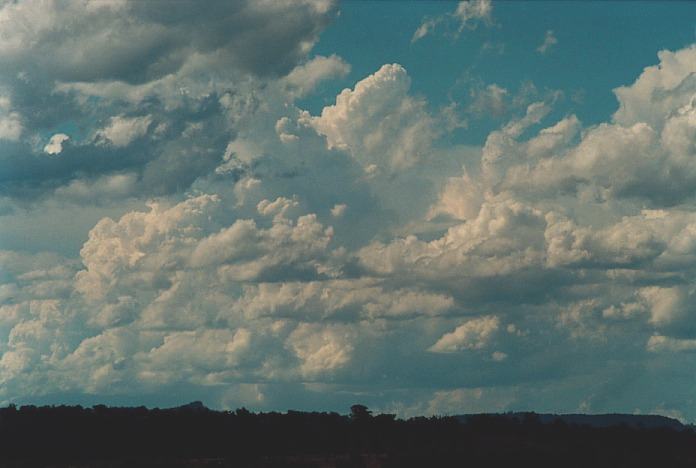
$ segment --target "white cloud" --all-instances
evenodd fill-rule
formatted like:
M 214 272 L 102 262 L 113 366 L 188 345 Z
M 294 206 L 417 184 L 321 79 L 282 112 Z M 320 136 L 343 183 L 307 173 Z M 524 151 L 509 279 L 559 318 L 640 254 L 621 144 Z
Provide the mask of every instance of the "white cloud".
M 547 54 L 558 42 L 558 41 L 554 34 L 553 30 L 547 30 L 545 34 L 544 40 L 540 46 L 536 50 L 541 54 Z
M 432 32 L 435 28 L 443 19 L 441 16 L 437 18 L 430 18 L 423 21 L 421 25 L 417 28 L 412 37 L 411 42 L 415 42 L 421 39 Z
M 618 87 L 614 91 L 619 101 L 619 108 L 613 116 L 613 121 L 624 126 L 628 126 L 638 123 L 645 123 L 651 126 L 654 130 L 659 131 L 665 121 L 671 113 L 690 103 L 693 93 L 691 84 L 695 81 L 696 63 L 696 44 L 674 52 L 666 50 L 658 52 L 659 64 L 646 67 L 636 81 L 630 85 Z
M 18 141 L 23 131 L 22 119 L 19 113 L 11 109 L 11 102 L 8 97 L 0 95 L 0 139 L 14 141 Z
M 318 117 L 298 109 L 298 98 L 319 89 L 322 80 L 345 76 L 349 66 L 335 55 L 307 60 L 314 22 L 298 36 L 308 41 L 285 67 L 261 80 L 207 49 L 196 51 L 169 72 L 58 84 L 58 88 L 105 128 L 85 130 L 98 140 L 72 143 L 64 158 L 36 158 L 52 165 L 75 163 L 43 192 L 42 212 L 0 199 L 1 224 L 23 218 L 30 236 L 57 237 L 31 223 L 45 212 L 73 221 L 87 203 L 97 203 L 99 221 L 89 233 L 78 260 L 0 253 L 0 399 L 54 392 L 156 393 L 163 385 L 185 384 L 204 395 L 227 395 L 227 403 L 244 400 L 258 405 L 286 405 L 294 388 L 304 397 L 331 387 L 334 398 L 354 398 L 356 391 L 383 403 L 405 389 L 413 396 L 425 368 L 435 389 L 422 398 L 433 403 L 413 406 L 414 411 L 458 411 L 457 408 L 505 408 L 521 376 L 513 368 L 534 368 L 562 396 L 594 379 L 608 352 L 620 363 L 636 363 L 648 352 L 692 349 L 696 216 L 693 215 L 696 125 L 687 53 L 662 53 L 661 64 L 618 93 L 623 104 L 614 120 L 585 128 L 572 113 L 548 123 L 555 97 L 532 103 L 523 114 L 490 133 L 484 147 L 453 146 L 446 139 L 436 141 L 442 122 L 430 115 L 426 101 L 410 94 L 408 73 L 398 64 L 386 65 L 340 94 Z M 480 86 L 469 96 L 475 109 L 503 114 L 531 101 L 517 98 L 498 85 Z M 193 182 L 173 181 L 173 192 L 158 188 L 148 210 L 142 196 L 152 174 L 193 173 Z M 87 5 L 105 16 L 129 10 L 137 4 Z M 491 19 L 472 3 L 462 11 L 462 22 Z M 164 155 L 161 164 L 135 167 L 141 154 Z M 557 363 L 575 360 L 581 351 L 586 367 L 558 370 Z M 87 172 L 105 155 L 117 170 Z M 197 170 L 179 166 L 187 158 L 212 162 Z M 489 386 L 504 379 L 511 387 L 499 391 Z M 0 99 L 2 111 L 11 112 L 10 99 Z M 370 382 L 384 382 L 377 397 Z M 239 400 L 229 399 L 236 388 L 245 393 Z M 36 151 L 43 143 L 39 134 L 33 137 Z M 455 389 L 465 380 L 473 389 Z M 533 343 L 543 339 L 543 353 Z
M 492 19 L 492 4 L 491 0 L 465 0 L 458 2 L 456 10 L 448 15 L 425 19 L 413 35 L 411 41 L 416 42 L 434 31 L 439 24 L 452 19 L 456 24 L 459 33 L 466 28 L 475 29 L 479 22 L 491 23 Z
M 320 82 L 330 79 L 343 77 L 350 72 L 350 65 L 341 58 L 335 55 L 325 57 L 320 55 L 313 58 L 307 63 L 299 65 L 290 72 L 284 79 L 284 81 L 298 97 L 304 96 L 312 92 Z
M 331 215 L 336 218 L 338 218 L 342 217 L 345 213 L 347 209 L 347 205 L 345 204 L 337 204 L 332 207 L 331 211 Z
M 653 352 L 675 352 L 696 351 L 696 339 L 683 339 L 673 338 L 661 335 L 652 335 L 649 339 L 646 345 L 647 350 Z
M 137 178 L 135 174 L 129 173 L 103 176 L 93 181 L 79 179 L 75 179 L 67 184 L 56 189 L 54 193 L 57 198 L 67 200 L 74 202 L 81 202 L 86 203 L 98 201 L 112 201 L 116 199 L 123 198 L 134 194 Z
M 249 350 L 252 338 L 251 333 L 245 327 L 235 330 L 215 329 L 175 332 L 165 336 L 161 345 L 150 350 L 143 358 L 147 363 L 148 372 L 153 373 L 147 379 L 159 378 L 160 382 L 173 381 L 179 381 L 193 375 L 217 373 L 233 370 L 238 366 L 245 353 Z
M 492 2 L 489 0 L 468 0 L 460 1 L 453 15 L 460 21 L 460 30 L 478 20 L 490 21 L 492 9 Z
M 506 99 L 508 96 L 508 90 L 493 83 L 481 89 L 477 88 L 472 88 L 470 92 L 472 101 L 468 109 L 471 112 L 480 116 L 500 116 L 507 110 Z
M 437 133 L 434 127 L 434 121 L 426 111 L 424 102 L 409 96 L 410 79 L 405 69 L 397 64 L 383 65 L 377 72 L 358 82 L 353 90 L 345 89 L 337 96 L 335 105 L 325 107 L 319 117 L 311 117 L 309 124 L 319 133 L 325 136 L 328 148 L 335 148 L 347 151 L 365 167 L 371 164 L 390 169 L 401 169 L 411 166 L 427 157 L 431 150 L 430 146 Z
M 498 329 L 500 324 L 500 319 L 496 316 L 487 316 L 468 320 L 451 332 L 445 334 L 428 350 L 435 353 L 450 353 L 465 350 L 476 350 L 484 348 L 491 340 L 493 336 Z
M 361 263 L 370 271 L 384 275 L 402 275 L 433 279 L 460 279 L 508 274 L 540 264 L 544 258 L 544 235 L 545 221 L 541 212 L 513 200 L 485 202 L 475 218 L 468 222 L 453 226 L 441 237 L 428 242 L 422 241 L 413 236 L 395 240 L 387 244 L 375 242 L 360 250 L 358 254 Z
M 689 305 L 693 302 L 693 291 L 687 291 L 682 287 L 672 287 L 668 288 L 662 287 L 652 286 L 640 289 L 638 295 L 647 303 L 650 313 L 650 322 L 658 326 L 668 325 L 675 322 L 682 321 L 689 318 L 689 312 L 693 312 L 693 308 Z
M 345 320 L 400 319 L 407 319 L 420 316 L 434 316 L 441 315 L 454 307 L 454 299 L 446 295 L 406 289 L 387 289 L 376 280 L 365 279 L 351 280 L 350 279 L 304 282 L 262 283 L 245 287 L 243 295 L 233 307 L 250 319 L 262 317 L 277 317 L 310 320 L 333 318 Z
M 302 323 L 288 336 L 287 347 L 294 352 L 301 362 L 300 371 L 307 376 L 315 376 L 322 373 L 334 371 L 345 366 L 350 362 L 354 348 L 352 341 L 355 333 L 350 327 L 343 325 L 326 325 Z
M 51 136 L 49 142 L 44 146 L 43 151 L 50 155 L 56 155 L 61 153 L 63 149 L 63 143 L 69 140 L 71 138 L 67 135 L 62 133 L 58 133 Z
M 111 118 L 107 126 L 96 132 L 96 137 L 97 141 L 103 144 L 110 144 L 116 147 L 123 147 L 127 146 L 136 139 L 145 136 L 152 121 L 152 117 L 148 115 L 146 116 L 134 117 L 116 116 Z

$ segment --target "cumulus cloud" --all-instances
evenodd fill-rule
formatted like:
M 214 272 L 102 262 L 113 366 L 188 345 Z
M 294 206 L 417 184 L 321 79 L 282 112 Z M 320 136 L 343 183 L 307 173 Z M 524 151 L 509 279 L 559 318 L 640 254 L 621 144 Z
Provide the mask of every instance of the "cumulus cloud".
M 117 116 L 111 118 L 108 125 L 96 132 L 96 136 L 97 140 L 106 144 L 111 144 L 117 147 L 122 147 L 127 146 L 136 139 L 144 136 L 147 132 L 149 127 L 152 122 L 152 117 L 148 116 L 133 117 Z
M 372 165 L 389 169 L 401 169 L 411 166 L 429 155 L 431 143 L 437 133 L 434 127 L 434 121 L 426 111 L 424 102 L 409 95 L 410 80 L 405 69 L 397 64 L 383 65 L 377 72 L 365 78 L 356 84 L 354 89 L 345 89 L 337 96 L 335 105 L 325 107 L 320 116 L 309 118 L 309 124 L 319 133 L 325 136 L 328 148 L 335 148 L 347 151 L 367 168 Z
M 405 289 L 392 290 L 381 285 L 379 281 L 371 279 L 352 280 L 333 280 L 304 282 L 266 283 L 246 287 L 243 295 L 235 307 L 239 307 L 239 311 L 249 318 L 270 317 L 298 318 L 303 320 L 331 318 L 346 321 L 377 319 L 407 319 L 422 316 L 433 316 L 442 315 L 454 307 L 454 300 L 450 296 L 422 291 Z
M 287 4 L 214 1 L 203 11 L 192 2 L 160 2 L 52 1 L 4 2 L 0 7 L 0 28 L 3 32 L 3 43 L 0 47 L 0 78 L 3 93 L 0 99 L 0 142 L 13 143 L 9 151 L 3 148 L 0 166 L 3 175 L 2 194 L 22 201 L 49 198 L 56 188 L 82 176 L 92 179 L 127 172 L 137 173 L 139 182 L 135 192 L 156 196 L 182 191 L 219 164 L 227 144 L 235 137 L 242 118 L 255 110 L 254 93 L 270 84 L 277 101 L 305 96 L 322 81 L 345 75 L 350 65 L 336 56 L 309 58 L 309 54 L 320 33 L 336 14 L 336 5 L 330 0 L 298 0 Z M 34 159 L 43 148 L 46 154 L 61 154 L 61 158 Z M 42 135 L 55 135 L 48 144 L 36 145 Z M 60 134 L 70 134 L 70 145 L 59 144 Z
M 123 174 L 119 174 L 103 176 L 95 180 L 76 179 L 65 185 L 57 188 L 54 193 L 56 198 L 76 202 L 114 201 L 128 196 L 134 194 L 137 180 L 136 174 L 128 173 Z
M 494 334 L 499 328 L 500 322 L 499 318 L 495 316 L 487 316 L 467 321 L 450 332 L 443 335 L 434 345 L 429 348 L 429 351 L 436 353 L 449 353 L 464 350 L 476 350 L 484 348 L 492 338 Z
M 629 379 L 654 378 L 664 353 L 692 350 L 696 328 L 692 325 L 696 242 L 694 145 L 693 48 L 659 54 L 660 65 L 646 68 L 634 83 L 615 90 L 621 106 L 611 120 L 586 127 L 573 113 L 559 114 L 556 95 L 520 97 L 496 83 L 474 84 L 450 112 L 430 113 L 428 101 L 410 91 L 411 79 L 402 65 L 388 63 L 342 92 L 320 111 L 301 107 L 328 80 L 347 77 L 351 65 L 337 55 L 310 56 L 311 45 L 335 10 L 332 2 L 212 4 L 209 9 L 118 1 L 110 2 L 8 3 L 0 7 L 0 23 L 8 35 L 0 50 L 1 73 L 17 83 L 10 98 L 0 98 L 0 119 L 14 119 L 21 127 L 4 133 L 0 155 L 0 214 L 27 227 L 13 242 L 21 246 L 38 236 L 48 247 L 59 234 L 41 227 L 59 217 L 65 233 L 90 206 L 89 227 L 71 240 L 82 248 L 71 255 L 0 251 L 0 401 L 54 394 L 162 394 L 162 388 L 185 388 L 225 406 L 243 400 L 276 409 L 319 396 L 331 408 L 364 394 L 383 404 L 402 401 L 402 411 L 438 413 L 509 407 L 514 401 L 534 402 L 535 378 L 543 379 L 548 391 L 583 400 L 592 381 L 610 381 L 597 364 L 610 353 Z M 506 118 L 479 146 L 451 145 L 440 128 L 461 128 L 458 112 Z M 466 1 L 415 39 L 449 23 L 457 32 L 492 20 L 491 3 Z M 37 78 L 55 66 L 50 84 Z M 103 54 L 107 36 L 114 42 L 110 54 Z M 647 369 L 643 378 L 630 369 Z
M 50 155 L 56 155 L 61 153 L 63 149 L 63 143 L 69 140 L 71 138 L 67 135 L 62 133 L 52 135 L 48 143 L 43 147 L 44 152 Z
M 545 242 L 543 236 L 545 224 L 542 213 L 518 202 L 504 201 L 483 204 L 474 220 L 449 228 L 443 237 L 427 242 L 420 240 L 415 236 L 397 239 L 388 244 L 376 242 L 363 248 L 359 253 L 360 262 L 369 270 L 381 275 L 415 275 L 424 279 L 447 279 L 480 277 L 509 274 L 543 262 Z
M 612 119 L 618 124 L 625 126 L 630 126 L 639 123 L 645 123 L 658 132 L 669 118 L 670 114 L 686 105 L 690 105 L 693 92 L 694 73 L 695 69 L 696 46 L 692 46 L 676 51 L 663 50 L 658 53 L 659 64 L 646 67 L 633 84 L 617 87 L 614 91 L 619 102 L 619 107 Z
M 316 324 L 301 323 L 288 337 L 287 345 L 296 355 L 301 362 L 300 369 L 303 375 L 310 376 L 339 369 L 350 361 L 354 347 L 351 342 L 351 334 L 355 333 L 348 327 L 339 325 L 323 326 Z
M 336 204 L 331 209 L 331 215 L 336 218 L 340 217 L 344 215 L 347 209 L 347 205 L 345 204 Z
M 318 56 L 312 58 L 309 62 L 299 65 L 295 68 L 286 76 L 284 80 L 294 93 L 299 97 L 303 96 L 313 91 L 320 82 L 332 78 L 343 77 L 350 72 L 350 65 L 341 58 L 335 55 L 328 56 L 330 57 Z

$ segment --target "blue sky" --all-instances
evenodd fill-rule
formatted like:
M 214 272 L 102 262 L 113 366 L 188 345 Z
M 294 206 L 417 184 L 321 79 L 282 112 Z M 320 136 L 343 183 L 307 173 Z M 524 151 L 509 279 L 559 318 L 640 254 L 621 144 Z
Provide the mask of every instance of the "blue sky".
M 0 1 L 0 282 L 0 403 L 99 403 L 168 406 L 199 399 L 214 408 L 345 410 L 356 402 L 401 415 L 505 411 L 660 413 L 695 421 L 696 281 L 696 8 L 691 2 L 336 2 L 325 0 L 211 2 L 204 11 L 191 2 L 108 0 Z

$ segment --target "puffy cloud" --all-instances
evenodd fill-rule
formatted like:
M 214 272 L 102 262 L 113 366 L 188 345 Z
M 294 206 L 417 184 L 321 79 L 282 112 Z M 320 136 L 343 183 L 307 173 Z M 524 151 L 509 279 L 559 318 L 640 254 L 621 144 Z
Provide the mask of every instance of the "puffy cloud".
M 199 378 L 204 374 L 203 382 L 207 383 L 206 379 L 214 379 L 208 382 L 214 384 L 216 378 L 215 374 L 233 371 L 240 365 L 240 361 L 249 349 L 252 338 L 251 334 L 246 328 L 240 328 L 234 331 L 226 329 L 215 329 L 175 332 L 165 336 L 161 345 L 152 349 L 142 358 L 145 362 L 146 379 L 150 382 L 155 379 L 160 383 L 173 380 L 178 381 L 191 377 Z
M 320 82 L 332 78 L 343 77 L 350 72 L 350 65 L 341 58 L 335 55 L 327 57 L 321 56 L 316 56 L 306 63 L 297 66 L 284 78 L 284 82 L 290 87 L 293 93 L 300 97 L 312 92 Z
M 63 199 L 77 202 L 81 202 L 110 201 L 128 196 L 134 194 L 137 181 L 136 175 L 131 173 L 119 174 L 102 176 L 93 181 L 81 179 L 76 179 L 65 185 L 60 187 L 55 190 L 55 196 L 59 199 Z
M 421 316 L 432 316 L 441 315 L 454 307 L 454 300 L 446 295 L 406 289 L 388 290 L 376 280 L 367 279 L 353 280 L 337 280 L 302 282 L 266 283 L 246 287 L 243 295 L 235 305 L 245 317 L 254 318 L 266 316 L 273 317 L 294 318 L 306 320 L 329 319 L 348 321 L 357 319 L 366 320 L 382 318 L 405 319 Z
M 202 195 L 185 201 L 170 208 L 164 208 L 156 204 L 151 205 L 149 212 L 132 212 L 125 215 L 117 222 L 107 218 L 102 219 L 90 232 L 89 238 L 81 250 L 81 256 L 86 269 L 78 273 L 76 280 L 76 288 L 88 297 L 101 298 L 111 294 L 119 295 L 121 282 L 137 287 L 138 283 L 149 277 L 152 282 L 161 267 L 169 265 L 173 266 L 186 263 L 191 250 L 191 244 L 200 238 L 204 232 L 199 225 L 207 219 L 207 210 L 219 200 L 217 196 Z M 163 242 L 168 238 L 172 238 L 170 242 Z M 130 270 L 133 274 L 127 275 Z
M 508 200 L 484 203 L 475 218 L 468 222 L 453 226 L 440 238 L 427 242 L 422 241 L 413 236 L 395 240 L 388 244 L 376 242 L 362 249 L 359 253 L 360 262 L 369 270 L 384 275 L 414 274 L 423 278 L 446 279 L 501 275 L 528 268 L 543 261 L 545 241 L 543 237 L 545 221 L 541 212 L 518 202 Z
M 623 126 L 630 126 L 637 123 L 645 123 L 651 126 L 654 130 L 659 131 L 671 113 L 689 104 L 694 93 L 694 71 L 696 71 L 696 46 L 691 46 L 674 52 L 666 50 L 658 52 L 659 64 L 646 67 L 636 81 L 630 85 L 618 87 L 614 91 L 619 101 L 619 108 L 613 116 L 614 122 Z
M 682 287 L 671 287 L 667 288 L 663 287 L 652 286 L 641 289 L 638 294 L 647 304 L 650 315 L 650 322 L 658 326 L 662 326 L 669 325 L 675 322 L 681 322 L 682 327 L 685 319 L 689 319 L 694 310 L 690 305 L 693 301 L 693 297 L 694 291 L 689 291 Z
M 554 126 L 525 142 L 518 141 L 519 132 L 506 131 L 489 136 L 486 147 L 494 156 L 497 178 L 503 181 L 500 188 L 529 193 L 552 192 L 558 193 L 579 192 L 586 198 L 602 199 L 633 198 L 644 199 L 657 206 L 672 206 L 694 197 L 693 186 L 696 179 L 696 169 L 693 164 L 695 151 L 692 141 L 695 130 L 692 77 L 693 47 L 674 52 L 660 52 L 660 66 L 647 67 L 635 83 L 615 90 L 620 106 L 611 123 L 603 123 L 586 130 L 576 144 L 575 137 L 579 123 L 572 117 L 559 122 Z
M 50 155 L 56 155 L 61 153 L 63 149 L 63 143 L 69 140 L 71 138 L 67 135 L 62 133 L 58 133 L 51 136 L 48 143 L 43 148 L 44 152 Z
M 303 375 L 310 377 L 319 374 L 334 371 L 348 364 L 351 359 L 354 348 L 352 342 L 355 331 L 344 325 L 331 325 L 325 326 L 317 324 L 301 323 L 289 336 L 287 342 L 288 348 L 293 351 L 301 362 L 300 369 Z
M 8 35 L 0 50 L 1 76 L 12 74 L 13 97 L 0 99 L 0 119 L 15 112 L 23 130 L 0 150 L 0 225 L 25 222 L 12 244 L 25 249 L 25 236 L 40 236 L 47 248 L 67 231 L 81 247 L 80 258 L 0 252 L 0 400 L 55 393 L 163 394 L 162 388 L 185 389 L 218 405 L 251 404 L 275 409 L 308 400 L 334 409 L 361 396 L 387 408 L 389 401 L 400 401 L 401 411 L 438 413 L 509 407 L 515 401 L 568 408 L 568 400 L 586 401 L 595 381 L 658 379 L 664 352 L 691 350 L 696 228 L 693 206 L 695 117 L 691 86 L 691 50 L 660 54 L 661 65 L 646 69 L 634 84 L 616 91 L 622 106 L 611 121 L 585 128 L 572 113 L 548 122 L 558 95 L 516 94 L 496 84 L 474 84 L 461 102 L 451 102 L 450 129 L 461 125 L 456 112 L 516 115 L 489 135 L 482 147 L 454 146 L 440 135 L 449 111 L 431 114 L 426 101 L 410 92 L 410 77 L 399 64 L 386 65 L 342 92 L 316 116 L 299 107 L 326 80 L 347 76 L 349 64 L 335 55 L 307 58 L 312 43 L 334 10 L 331 2 L 217 4 L 202 12 L 185 2 L 173 8 L 118 1 L 70 3 L 10 3 L 0 7 Z M 469 1 L 444 20 L 458 30 L 491 20 L 491 3 Z M 110 65 L 95 56 L 109 34 L 115 42 Z M 623 373 L 601 374 L 608 354 Z M 55 64 L 57 85 L 36 78 Z M 534 395 L 543 379 L 546 396 L 565 395 L 546 403 Z M 25 33 L 18 25 L 24 17 L 33 17 Z M 60 26 L 72 14 L 71 31 Z M 21 65 L 27 77 L 14 76 Z
M 268 230 L 260 227 L 251 219 L 238 220 L 214 233 L 216 222 L 212 219 L 220 197 L 201 195 L 168 208 L 152 205 L 149 212 L 130 212 L 116 222 L 107 218 L 99 222 L 92 231 L 81 252 L 86 269 L 77 275 L 77 288 L 88 297 L 100 299 L 122 294 L 124 286 L 128 291 L 155 286 L 159 280 L 167 282 L 166 275 L 185 268 L 216 268 L 219 275 L 230 280 L 251 280 L 266 275 L 283 276 L 283 269 L 318 272 L 333 232 L 319 223 L 314 214 L 299 216 L 296 221 L 276 216 Z
M 331 210 L 331 215 L 336 218 L 342 217 L 345 213 L 347 209 L 347 205 L 345 204 L 336 204 Z
M 456 328 L 451 332 L 445 334 L 433 345 L 428 350 L 435 353 L 450 353 L 465 350 L 476 350 L 484 348 L 490 341 L 500 325 L 500 319 L 496 316 L 486 316 L 480 318 L 468 320 Z
M 337 96 L 335 105 L 325 107 L 319 117 L 310 117 L 309 124 L 326 137 L 328 147 L 347 151 L 366 168 L 374 164 L 379 168 L 402 169 L 413 165 L 429 155 L 431 143 L 437 133 L 434 127 L 434 121 L 426 111 L 424 102 L 408 95 L 410 80 L 405 69 L 397 64 L 383 65 L 377 72 L 365 78 L 356 84 L 354 89 L 345 89 Z
M 280 4 L 269 2 L 214 2 L 202 11 L 194 2 L 160 2 L 55 0 L 0 4 L 0 27 L 3 32 L 3 43 L 0 47 L 0 82 L 12 97 L 0 97 L 0 143 L 13 145 L 0 151 L 1 194 L 20 200 L 32 200 L 50 197 L 57 187 L 83 177 L 86 181 L 126 172 L 138 174 L 137 193 L 158 196 L 184 191 L 198 178 L 210 173 L 220 162 L 226 145 L 234 138 L 244 117 L 256 110 L 255 93 L 269 86 L 272 91 L 259 93 L 282 102 L 308 94 L 320 81 L 344 75 L 350 66 L 337 56 L 307 58 L 314 43 L 337 10 L 331 0 L 301 0 Z M 41 152 L 62 155 L 58 158 L 37 158 Z M 58 141 L 65 133 L 71 135 L 70 146 Z M 46 135 L 55 135 L 46 145 L 36 145 Z M 228 104 L 238 102 L 233 120 Z
M 106 144 L 111 144 L 117 147 L 122 147 L 127 146 L 136 139 L 144 136 L 147 132 L 149 127 L 153 119 L 149 116 L 134 117 L 130 118 L 123 116 L 116 116 L 111 118 L 108 125 L 102 129 L 96 132 L 96 136 L 97 140 Z

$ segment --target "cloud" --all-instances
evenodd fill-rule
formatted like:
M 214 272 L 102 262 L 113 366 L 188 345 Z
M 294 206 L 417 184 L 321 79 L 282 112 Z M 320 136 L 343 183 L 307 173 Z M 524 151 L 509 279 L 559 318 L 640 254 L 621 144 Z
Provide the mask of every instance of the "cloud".
M 613 116 L 613 121 L 623 126 L 629 126 L 639 123 L 646 123 L 656 131 L 660 131 L 665 122 L 669 121 L 670 114 L 685 106 L 693 106 L 690 101 L 694 91 L 694 73 L 696 69 L 694 58 L 696 54 L 696 45 L 692 45 L 683 49 L 676 51 L 665 50 L 658 52 L 659 64 L 646 67 L 633 84 L 617 87 L 614 91 L 619 102 L 619 107 Z
M 692 339 L 677 339 L 659 335 L 654 335 L 650 337 L 646 346 L 647 350 L 653 352 L 677 352 L 692 351 L 696 350 L 696 340 Z
M 327 57 L 321 56 L 316 56 L 306 63 L 296 66 L 284 79 L 284 81 L 298 97 L 305 96 L 314 90 L 320 82 L 329 79 L 337 78 L 346 76 L 350 72 L 351 66 L 341 58 L 335 55 Z
M 554 34 L 553 30 L 547 30 L 545 35 L 544 40 L 540 46 L 536 49 L 539 53 L 543 55 L 549 53 L 554 46 L 558 43 L 558 41 Z
M 347 364 L 351 359 L 354 348 L 351 342 L 351 336 L 352 330 L 348 327 L 339 325 L 323 326 L 315 324 L 301 323 L 289 336 L 287 342 L 288 348 L 293 351 L 301 363 L 300 369 L 303 375 L 310 376 L 339 369 Z
M 0 62 L 26 68 L 26 81 L 9 68 L 16 82 L 10 97 L 0 100 L 3 117 L 17 111 L 23 129 L 16 139 L 0 141 L 0 207 L 3 242 L 23 251 L 0 253 L 0 400 L 55 398 L 68 393 L 107 398 L 189 393 L 219 406 L 245 402 L 274 410 L 303 400 L 335 408 L 359 398 L 401 411 L 437 413 L 538 404 L 540 408 L 574 408 L 577 402 L 613 394 L 596 382 L 639 382 L 622 388 L 645 388 L 684 363 L 665 359 L 666 353 L 691 350 L 696 330 L 692 325 L 696 234 L 694 210 L 694 114 L 690 49 L 661 53 L 659 66 L 646 68 L 634 83 L 616 90 L 621 107 L 610 121 L 589 125 L 558 109 L 559 94 L 517 91 L 484 81 L 467 86 L 462 100 L 452 99 L 453 117 L 493 114 L 502 121 L 479 146 L 453 144 L 444 131 L 447 111 L 431 112 L 429 103 L 411 90 L 411 77 L 400 64 L 386 64 L 329 100 L 321 93 L 323 82 L 347 76 L 350 64 L 335 55 L 311 57 L 309 49 L 334 9 L 330 3 L 212 5 L 210 11 L 190 12 L 188 4 L 169 10 L 128 2 L 86 3 L 76 15 L 74 32 L 55 26 L 64 13 L 48 2 L 44 9 L 32 3 L 3 5 L 3 18 L 37 15 L 26 36 L 13 22 Z M 52 62 L 39 52 L 71 50 L 70 44 L 138 25 L 151 29 L 147 64 L 135 70 L 139 54 L 116 43 L 114 65 L 96 63 L 92 72 L 75 56 L 73 71 L 59 69 L 50 85 L 36 78 Z M 459 17 L 450 14 L 442 23 L 466 28 L 491 19 L 490 5 L 467 3 Z M 258 21 L 261 33 L 248 26 L 211 33 L 191 29 L 189 12 L 203 29 L 219 27 L 225 14 Z M 265 56 L 280 54 L 284 63 L 257 64 L 276 29 L 275 39 L 295 38 Z M 30 253 L 47 247 L 66 254 Z
M 443 335 L 434 345 L 429 348 L 429 351 L 436 353 L 450 353 L 465 350 L 476 350 L 484 348 L 489 342 L 499 327 L 500 321 L 498 317 L 494 316 L 487 316 L 467 321 L 450 332 Z
M 307 320 L 330 319 L 344 321 L 384 319 L 408 319 L 421 316 L 435 316 L 442 315 L 454 308 L 454 300 L 450 296 L 411 289 L 391 289 L 377 280 L 364 278 L 352 280 L 345 279 L 303 282 L 261 283 L 245 287 L 243 295 L 235 306 L 239 308 L 239 312 L 250 318 L 270 317 L 294 318 Z
M 126 172 L 138 174 L 137 193 L 158 196 L 186 190 L 196 179 L 218 166 L 226 147 L 239 130 L 240 121 L 255 109 L 254 93 L 270 84 L 277 101 L 305 96 L 322 81 L 345 74 L 350 66 L 337 56 L 309 58 L 311 48 L 337 11 L 334 3 L 327 0 L 299 0 L 285 4 L 215 1 L 203 11 L 191 2 L 179 2 L 173 7 L 167 2 L 51 0 L 3 3 L 0 7 L 0 27 L 3 31 L 3 43 L 0 47 L 0 77 L 3 93 L 0 99 L 0 174 L 2 195 L 32 202 L 50 197 L 57 188 L 83 176 L 90 180 Z M 46 135 L 70 135 L 70 145 L 36 144 Z M 41 158 L 48 150 L 62 158 Z M 238 102 L 234 114 L 229 103 Z
M 489 0 L 465 0 L 459 2 L 455 11 L 449 14 L 425 19 L 413 34 L 411 41 L 412 43 L 421 39 L 435 30 L 437 26 L 444 22 L 453 22 L 456 24 L 457 34 L 466 28 L 475 29 L 479 22 L 491 23 L 492 19 L 492 2 Z
M 472 100 L 468 110 L 473 113 L 481 115 L 486 114 L 497 116 L 502 115 L 507 109 L 505 100 L 508 94 L 508 90 L 495 84 L 491 84 L 482 89 L 472 88 L 470 93 Z
M 405 69 L 397 64 L 383 65 L 377 72 L 365 78 L 356 84 L 354 89 L 345 89 L 337 96 L 335 105 L 325 107 L 320 116 L 310 118 L 308 122 L 317 132 L 325 136 L 328 148 L 335 148 L 347 151 L 366 167 L 373 166 L 395 170 L 406 168 L 427 157 L 430 150 L 430 144 L 437 134 L 433 120 L 426 111 L 424 102 L 408 95 L 410 80 Z
M 55 190 L 54 194 L 57 199 L 68 200 L 73 202 L 92 203 L 100 201 L 104 202 L 117 200 L 135 194 L 137 179 L 136 174 L 128 173 L 103 176 L 94 180 L 75 179 L 66 185 L 59 187 Z
M 111 118 L 108 125 L 96 132 L 96 137 L 99 142 L 104 142 L 104 144 L 111 144 L 116 147 L 122 147 L 127 146 L 136 139 L 144 136 L 147 132 L 149 127 L 153 119 L 149 116 L 134 117 L 130 118 L 123 116 L 116 116 Z
M 50 155 L 56 155 L 61 153 L 63 149 L 63 143 L 69 140 L 71 138 L 67 135 L 62 133 L 52 135 L 48 143 L 43 148 L 44 152 Z
M 463 1 L 459 2 L 453 16 L 457 18 L 460 22 L 460 30 L 472 23 L 479 20 L 490 21 L 492 9 L 492 3 L 488 0 L 471 0 L 469 1 Z
M 11 102 L 9 98 L 5 96 L 0 96 L 0 140 L 3 139 L 11 141 L 18 141 L 23 131 L 23 127 L 20 114 L 18 112 L 11 110 Z
M 537 265 L 544 260 L 544 232 L 545 222 L 541 212 L 517 202 L 503 201 L 483 204 L 475 219 L 449 228 L 443 236 L 428 242 L 422 241 L 413 236 L 395 240 L 388 244 L 376 242 L 364 247 L 358 254 L 361 264 L 369 271 L 383 275 L 412 275 L 424 279 L 447 279 L 481 277 L 508 274 Z
M 345 204 L 336 204 L 331 210 L 331 215 L 336 218 L 342 217 L 345 213 L 347 209 L 347 205 Z
M 133 83 L 149 81 L 179 71 L 195 55 L 214 57 L 218 60 L 261 75 L 287 72 L 307 52 L 330 17 L 334 7 L 330 1 L 308 1 L 286 4 L 247 2 L 214 2 L 204 10 L 187 1 L 173 5 L 168 2 L 103 2 L 97 1 L 39 2 L 6 3 L 0 10 L 0 26 L 6 34 L 0 52 L 0 62 L 5 67 L 27 67 L 53 71 L 53 77 L 60 81 L 96 81 L 117 80 Z M 69 21 L 72 27 L 68 30 L 63 27 Z

